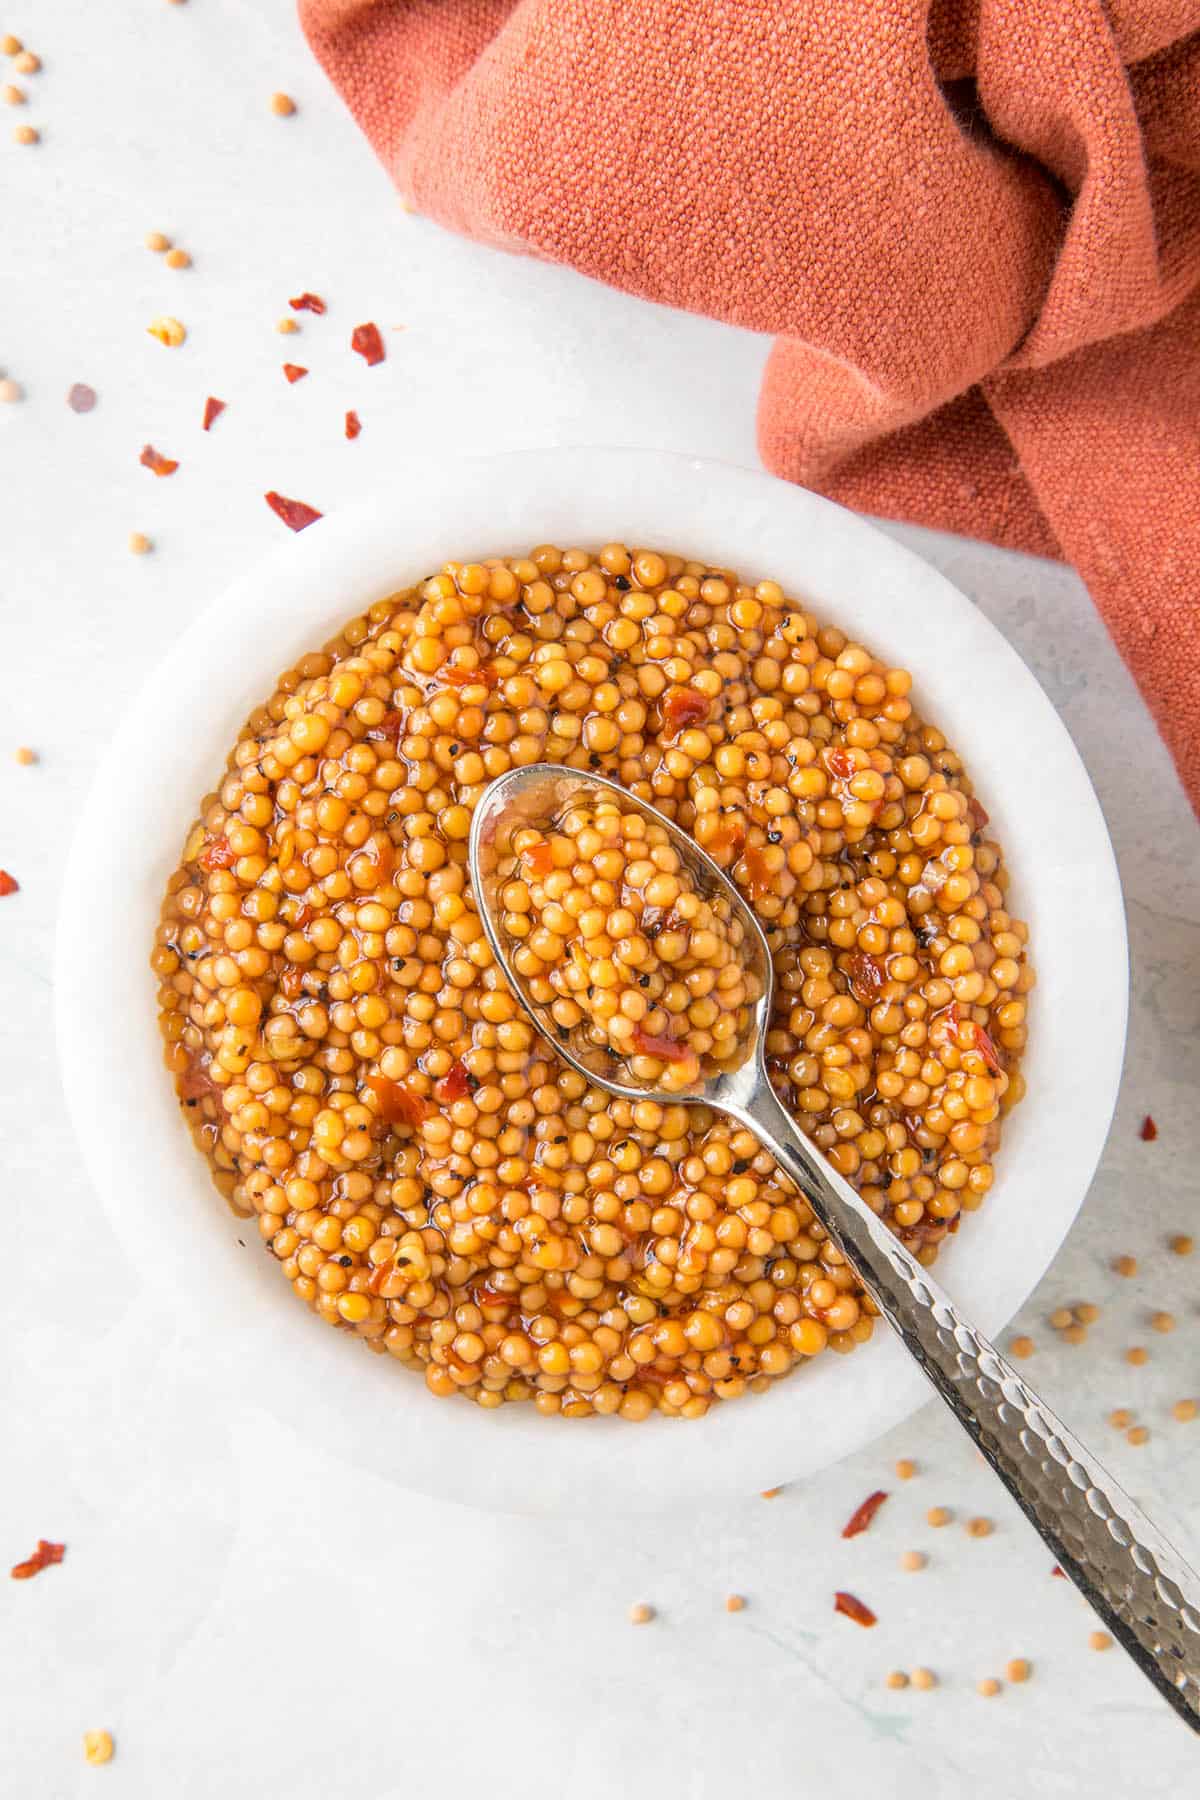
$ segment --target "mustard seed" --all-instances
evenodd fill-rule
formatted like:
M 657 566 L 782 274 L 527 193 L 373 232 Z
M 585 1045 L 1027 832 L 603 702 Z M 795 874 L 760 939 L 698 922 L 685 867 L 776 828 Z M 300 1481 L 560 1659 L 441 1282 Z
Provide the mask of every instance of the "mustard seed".
M 1026 1658 L 1017 1658 L 1010 1661 L 1006 1667 L 1006 1676 L 1009 1683 L 1019 1684 L 1028 1680 L 1032 1671 L 1032 1664 Z
M 29 766 L 37 762 L 37 754 L 33 749 L 26 746 L 20 746 L 15 753 L 15 759 L 21 766 Z
M 1074 1316 L 1082 1325 L 1092 1325 L 1100 1318 L 1100 1309 L 1096 1304 L 1084 1302 L 1076 1305 L 1074 1309 Z
M 738 1613 L 746 1607 L 746 1601 L 744 1597 L 738 1594 L 730 1594 L 725 1600 L 725 1610 L 729 1613 Z
M 287 335 L 294 334 L 298 332 L 300 328 L 298 322 L 293 318 L 288 316 L 279 320 L 276 328 L 279 333 Z
M 1142 1426 L 1134 1426 L 1128 1430 L 1126 1434 L 1127 1442 L 1131 1445 L 1137 1447 L 1147 1442 L 1150 1436 L 1149 1428 Z
M 160 231 L 150 231 L 145 234 L 144 241 L 144 247 L 156 254 L 166 253 L 171 247 L 171 239 Z
M 629 1611 L 629 1619 L 632 1624 L 639 1625 L 650 1623 L 655 1617 L 654 1608 L 644 1602 L 632 1605 Z
M 1168 1311 L 1157 1311 L 1152 1316 L 1150 1322 L 1153 1329 L 1163 1335 L 1171 1332 L 1176 1328 L 1176 1320 L 1173 1314 Z
M 1137 1274 L 1138 1270 L 1137 1259 L 1131 1255 L 1123 1254 L 1115 1259 L 1112 1265 L 1115 1273 L 1124 1278 L 1131 1278 Z
M 22 397 L 22 391 L 18 383 L 11 378 L 2 378 L 0 382 L 0 404 L 10 404 L 18 402 Z
M 5 85 L 0 92 L 0 96 L 5 104 L 12 105 L 24 104 L 26 100 L 26 94 L 19 86 L 10 83 Z
M 935 1528 L 941 1528 L 953 1521 L 953 1512 L 947 1508 L 939 1506 L 930 1509 L 926 1516 L 928 1525 Z
M 19 54 L 23 47 L 21 40 L 11 34 L 6 34 L 0 41 L 0 53 L 8 57 L 13 57 Z
M 1093 1651 L 1103 1652 L 1112 1647 L 1113 1639 L 1107 1632 L 1098 1630 L 1091 1633 L 1089 1637 L 1089 1646 Z
M 1125 1361 L 1134 1366 L 1142 1366 L 1149 1360 L 1149 1351 L 1143 1346 L 1132 1346 L 1125 1351 Z
M 1020 1360 L 1027 1359 L 1035 1353 L 1035 1344 L 1033 1339 L 1026 1335 L 1020 1335 L 1012 1340 L 1009 1346 L 1010 1355 Z
M 1054 1329 L 1062 1331 L 1074 1323 L 1074 1315 L 1070 1308 L 1063 1307 L 1055 1310 L 1049 1315 L 1049 1323 Z
M 1194 1248 L 1194 1239 L 1186 1234 L 1180 1234 L 1171 1239 L 1170 1247 L 1173 1253 L 1181 1257 L 1191 1255 Z
M 13 63 L 14 70 L 19 73 L 28 75 L 38 72 L 42 66 L 40 58 L 34 52 L 23 50 L 15 56 Z
M 1129 1427 L 1132 1422 L 1132 1415 L 1127 1409 L 1119 1408 L 1111 1412 L 1108 1419 L 1109 1424 L 1116 1429 L 1123 1430 Z
M 917 1473 L 917 1464 L 910 1459 L 899 1459 L 895 1465 L 895 1475 L 900 1480 L 906 1481 L 912 1479 Z
M 111 1734 L 105 1730 L 93 1730 L 85 1733 L 83 1737 L 83 1746 L 85 1761 L 90 1765 L 96 1766 L 108 1763 L 112 1759 L 114 1752 L 114 1741 Z
M 906 1689 L 909 1685 L 909 1675 L 902 1670 L 893 1670 L 886 1675 L 885 1684 L 888 1689 L 895 1690 Z
M 13 141 L 19 145 L 33 145 L 40 141 L 39 131 L 31 125 L 23 124 L 15 128 L 13 135 Z
M 977 1683 L 977 1693 L 983 1697 L 996 1697 L 1001 1691 L 1001 1683 L 994 1678 L 984 1678 Z
M 1077 1323 L 1072 1323 L 1062 1331 L 1061 1336 L 1068 1344 L 1079 1345 L 1087 1341 L 1087 1326 Z
M 938 1683 L 934 1672 L 924 1667 L 919 1667 L 912 1670 L 911 1681 L 913 1687 L 923 1691 L 931 1689 Z
M 152 549 L 152 540 L 140 531 L 132 531 L 128 539 L 128 548 L 135 555 L 144 555 Z
M 900 1568 L 907 1572 L 914 1572 L 923 1569 L 927 1563 L 927 1557 L 920 1551 L 910 1550 L 903 1553 L 900 1558 Z
M 270 104 L 271 111 L 277 116 L 284 117 L 290 116 L 296 112 L 296 106 L 294 101 L 287 93 L 277 92 L 271 95 Z
M 974 1538 L 983 1538 L 991 1535 L 994 1529 L 993 1521 L 985 1517 L 974 1517 L 967 1521 L 965 1529 L 968 1535 Z
M 1195 1399 L 1188 1398 L 1177 1401 L 1172 1408 L 1172 1416 L 1179 1422 L 1190 1422 L 1196 1418 L 1198 1409 Z

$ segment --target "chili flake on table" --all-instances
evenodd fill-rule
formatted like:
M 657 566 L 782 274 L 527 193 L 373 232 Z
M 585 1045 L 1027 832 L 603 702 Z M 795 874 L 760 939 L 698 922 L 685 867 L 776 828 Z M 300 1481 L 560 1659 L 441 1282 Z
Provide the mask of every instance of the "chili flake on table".
M 208 433 L 216 420 L 226 408 L 226 403 L 220 399 L 210 396 L 206 399 L 202 422 L 202 429 Z
M 294 531 L 302 531 L 323 516 L 321 512 L 301 501 L 288 498 L 271 489 L 264 496 L 267 503 L 280 519 Z
M 386 353 L 379 329 L 372 321 L 354 327 L 351 338 L 351 346 L 354 351 L 362 356 L 369 366 L 374 366 L 383 361 Z
M 879 1509 L 888 1498 L 887 1491 L 877 1490 L 866 1498 L 854 1512 L 842 1531 L 842 1538 L 850 1539 L 866 1531 Z
M 164 477 L 172 475 L 179 467 L 179 461 L 164 456 L 151 445 L 146 444 L 139 455 L 139 462 L 157 476 Z
M 13 1567 L 10 1572 L 12 1579 L 23 1580 L 31 1578 L 50 1565 L 62 1563 L 66 1545 L 45 1540 L 39 1540 L 35 1551 L 29 1558 Z

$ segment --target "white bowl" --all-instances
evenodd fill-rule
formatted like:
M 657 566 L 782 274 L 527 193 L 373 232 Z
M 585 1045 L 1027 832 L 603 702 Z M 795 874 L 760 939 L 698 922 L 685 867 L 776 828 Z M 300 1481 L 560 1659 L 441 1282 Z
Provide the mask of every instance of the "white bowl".
M 56 968 L 59 1044 L 67 1093 L 84 1154 L 113 1226 L 166 1304 L 193 1323 L 196 1351 L 219 1384 L 217 1404 L 248 1397 L 317 1441 L 413 1489 L 496 1508 L 652 1510 L 747 1493 L 807 1474 L 858 1448 L 908 1416 L 929 1394 L 921 1373 L 885 1327 L 852 1357 L 823 1357 L 763 1395 L 717 1406 L 700 1422 L 545 1419 L 525 1405 L 484 1413 L 466 1402 L 433 1399 L 417 1375 L 335 1333 L 296 1302 L 253 1228 L 225 1209 L 183 1124 L 162 1060 L 148 957 L 162 893 L 201 795 L 215 786 L 240 725 L 285 668 L 368 604 L 456 556 L 522 552 L 535 543 L 654 543 L 779 582 L 886 658 L 913 671 L 918 705 L 962 754 L 1010 859 L 1015 911 L 1029 920 L 1038 977 L 1027 1062 L 1028 1097 L 1007 1122 L 993 1192 L 939 1261 L 938 1273 L 969 1316 L 991 1334 L 1005 1324 L 1042 1275 L 1081 1205 L 1103 1145 L 1118 1086 L 1126 1016 L 1127 962 L 1121 893 L 1104 821 L 1084 768 L 1054 709 L 1015 653 L 963 595 L 912 554 L 837 505 L 763 475 L 653 452 L 558 450 L 405 468 L 391 490 L 292 537 L 223 596 L 180 640 L 122 723 L 95 781 L 67 864 Z

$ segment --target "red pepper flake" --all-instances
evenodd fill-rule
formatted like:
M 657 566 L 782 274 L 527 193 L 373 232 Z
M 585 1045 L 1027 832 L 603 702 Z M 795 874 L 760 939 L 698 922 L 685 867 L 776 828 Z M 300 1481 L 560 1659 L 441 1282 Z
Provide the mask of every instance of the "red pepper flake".
M 439 672 L 450 685 L 457 687 L 464 687 L 474 685 L 482 685 L 491 690 L 498 685 L 499 677 L 491 667 L 466 668 L 460 665 L 450 665 Z
M 303 990 L 303 969 L 298 965 L 290 964 L 282 971 L 279 983 L 280 991 L 286 999 L 293 1000 L 299 997 Z
M 827 753 L 826 758 L 827 767 L 834 776 L 841 780 L 847 780 L 852 776 L 855 770 L 855 765 L 847 750 L 840 748 L 835 748 Z
M 395 748 L 404 734 L 406 715 L 404 711 L 392 708 L 386 711 L 383 718 L 378 725 L 369 729 L 366 734 L 367 739 L 390 742 Z
M 272 490 L 265 493 L 264 498 L 275 513 L 292 531 L 300 532 L 322 517 L 322 513 L 303 502 L 285 497 L 276 491 Z
M 1057 1564 L 1052 1567 L 1051 1576 L 1053 1577 L 1065 1579 L 1065 1571 Z
M 78 414 L 88 414 L 96 406 L 98 397 L 95 390 L 85 383 L 74 383 L 67 393 L 67 403 L 71 410 Z
M 150 444 L 143 446 L 139 459 L 141 465 L 151 470 L 156 476 L 163 477 L 172 475 L 177 469 L 179 465 L 178 461 L 163 456 Z
M 1158 1135 L 1158 1129 L 1153 1117 L 1147 1114 L 1144 1119 L 1140 1128 L 1139 1135 L 1140 1139 L 1145 1142 L 1155 1141 Z
M 378 1100 L 380 1116 L 389 1124 L 402 1124 L 417 1127 L 435 1110 L 425 1097 L 382 1075 L 367 1076 L 367 1085 Z
M 973 834 L 982 830 L 990 823 L 990 816 L 980 802 L 972 796 L 967 801 L 968 816 Z
M 386 353 L 378 327 L 372 321 L 353 328 L 351 339 L 352 350 L 363 356 L 369 367 L 384 361 Z
M 770 892 L 776 878 L 775 874 L 767 864 L 764 851 L 760 846 L 750 845 L 744 852 L 745 878 L 747 891 L 751 900 L 763 898 Z
M 498 1292 L 485 1285 L 474 1288 L 474 1296 L 475 1304 L 481 1308 L 491 1308 L 508 1307 L 512 1305 L 515 1296 Z
M 632 1038 L 632 1044 L 636 1053 L 657 1056 L 667 1061 L 679 1063 L 687 1061 L 693 1054 L 685 1043 L 668 1036 L 646 1032 L 640 1026 L 635 1028 Z
M 208 432 L 215 421 L 226 408 L 226 403 L 219 399 L 210 396 L 206 399 L 202 423 L 202 429 Z
M 873 1627 L 877 1622 L 876 1614 L 854 1595 L 843 1591 L 836 1591 L 833 1610 L 846 1616 L 863 1627 Z
M 554 866 L 552 846 L 547 841 L 541 841 L 525 847 L 521 853 L 521 859 L 533 875 L 543 877 L 549 874 Z
M 289 305 L 293 311 L 308 311 L 321 316 L 327 311 L 326 304 L 320 296 L 307 291 L 289 300 Z
M 669 733 L 675 734 L 684 728 L 707 719 L 710 711 L 710 703 L 708 698 L 694 689 L 686 687 L 676 687 L 668 693 L 662 703 L 662 717 L 664 726 Z
M 11 874 L 0 868 L 0 897 L 6 897 L 19 891 L 19 883 Z
M 729 855 L 735 860 L 741 855 L 745 846 L 746 834 L 744 825 L 739 821 L 722 820 L 718 825 L 714 836 L 703 846 L 709 854 L 719 861 L 722 856 Z
M 189 1061 L 187 1068 L 180 1076 L 177 1085 L 178 1094 L 183 1101 L 191 1103 L 219 1091 L 210 1074 L 211 1056 L 206 1051 L 198 1059 Z
M 877 1490 L 868 1496 L 852 1515 L 842 1532 L 842 1537 L 846 1539 L 852 1538 L 867 1530 L 876 1513 L 888 1497 L 887 1491 Z
M 201 866 L 210 871 L 230 868 L 237 859 L 226 835 L 222 834 L 207 842 L 198 859 Z
M 303 366 L 285 362 L 281 367 L 289 384 L 293 384 L 306 377 L 309 372 L 307 368 Z
M 348 410 L 345 415 L 345 437 L 349 440 L 357 439 L 362 430 L 362 426 L 357 412 L 353 410 Z
M 456 1058 L 445 1076 L 435 1083 L 434 1091 L 436 1099 L 443 1105 L 449 1105 L 466 1096 L 472 1091 L 469 1076 L 464 1064 Z
M 992 1074 L 998 1074 L 1002 1072 L 1002 1066 L 995 1046 L 987 1031 L 981 1026 L 975 1023 L 974 1030 L 976 1046 Z
M 30 1558 L 12 1567 L 10 1576 L 17 1581 L 31 1578 L 48 1566 L 62 1562 L 65 1554 L 65 1545 L 53 1543 L 46 1540 L 39 1540 L 35 1551 Z
M 887 979 L 886 968 L 873 956 L 863 951 L 855 951 L 848 957 L 845 971 L 855 997 L 863 1004 L 870 1006 L 875 1004 Z

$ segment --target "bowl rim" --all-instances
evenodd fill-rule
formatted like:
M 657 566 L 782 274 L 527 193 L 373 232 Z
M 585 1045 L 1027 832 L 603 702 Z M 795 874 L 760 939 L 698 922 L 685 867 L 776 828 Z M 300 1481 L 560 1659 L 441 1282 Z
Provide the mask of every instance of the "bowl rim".
M 100 761 L 66 861 L 56 943 L 55 1000 L 59 1055 L 70 1112 L 93 1184 L 126 1251 L 193 1335 L 211 1373 L 214 1406 L 250 1402 L 351 1460 L 419 1492 L 514 1511 L 559 1511 L 603 1504 L 628 1512 L 706 1503 L 801 1477 L 845 1456 L 906 1419 L 930 1393 L 919 1371 L 889 1334 L 851 1358 L 824 1357 L 770 1393 L 716 1406 L 702 1421 L 545 1420 L 530 1407 L 502 1407 L 484 1420 L 473 1406 L 435 1401 L 414 1375 L 343 1341 L 296 1305 L 266 1257 L 250 1255 L 254 1226 L 223 1207 L 182 1125 L 161 1062 L 147 954 L 160 894 L 201 794 L 215 786 L 225 750 L 280 668 L 368 605 L 454 555 L 515 553 L 542 541 L 659 543 L 783 582 L 818 613 L 914 673 L 914 689 L 971 771 L 1005 844 L 1020 915 L 1029 918 L 1039 978 L 1028 1059 L 1031 1092 L 1007 1122 L 993 1193 L 938 1267 L 949 1289 L 983 1330 L 994 1335 L 1037 1284 L 1076 1216 L 1103 1149 L 1119 1086 L 1128 1001 L 1124 911 L 1115 859 L 1099 804 L 1073 741 L 1034 676 L 974 604 L 913 552 L 832 502 L 758 472 L 666 452 L 557 447 L 490 457 L 414 461 L 390 485 L 287 541 L 237 579 L 184 632 L 148 677 Z M 1021 1219 L 996 1229 L 1005 1205 Z

